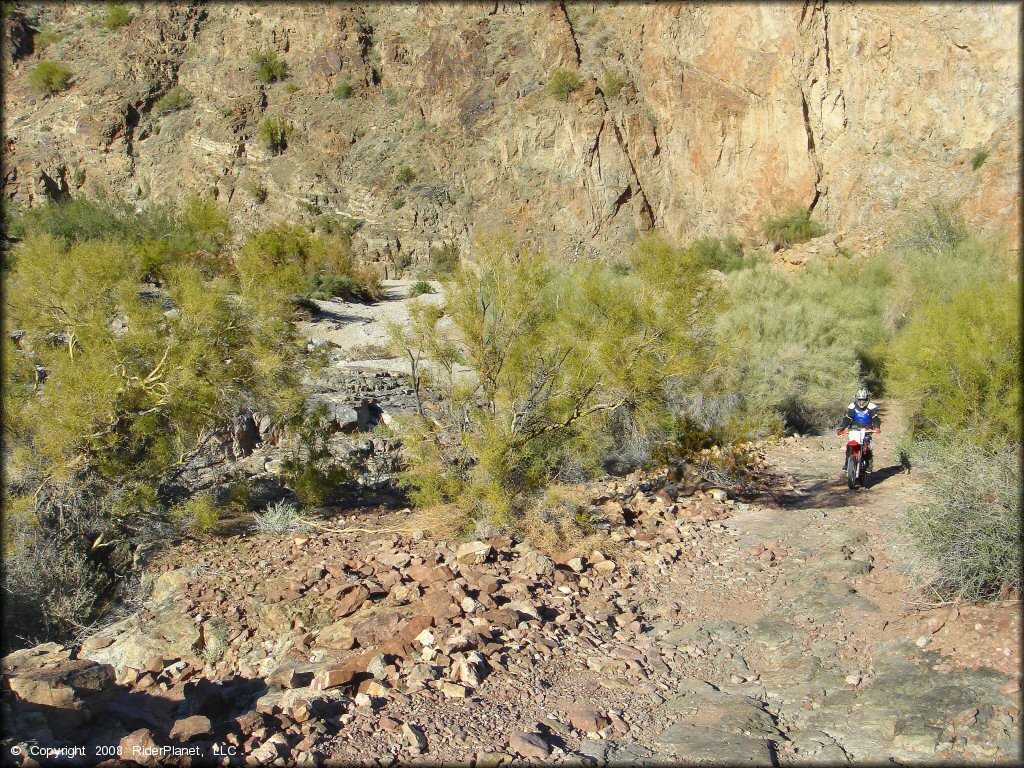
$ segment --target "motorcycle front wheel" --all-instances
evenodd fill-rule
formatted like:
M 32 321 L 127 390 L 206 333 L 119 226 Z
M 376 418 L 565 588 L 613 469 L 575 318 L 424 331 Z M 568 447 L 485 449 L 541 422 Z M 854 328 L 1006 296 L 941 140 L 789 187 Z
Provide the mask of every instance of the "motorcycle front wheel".
M 860 464 L 859 456 L 851 455 L 847 464 L 847 471 L 848 487 L 853 490 L 856 486 Z

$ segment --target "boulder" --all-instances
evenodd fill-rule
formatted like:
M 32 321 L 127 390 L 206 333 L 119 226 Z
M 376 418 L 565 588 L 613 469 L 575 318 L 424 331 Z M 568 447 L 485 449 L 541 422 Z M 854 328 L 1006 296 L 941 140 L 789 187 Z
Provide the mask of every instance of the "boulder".
M 483 564 L 493 554 L 493 547 L 488 543 L 477 540 L 461 544 L 456 551 L 456 559 L 461 563 L 472 565 L 476 565 Z
M 72 660 L 68 650 L 55 643 L 19 650 L 3 658 L 3 687 L 15 695 L 14 708 L 16 716 L 23 715 L 61 735 L 101 715 L 114 693 L 115 673 L 112 666 L 85 659 Z
M 170 738 L 178 741 L 189 741 L 198 738 L 212 735 L 213 730 L 211 722 L 208 717 L 201 715 L 194 715 L 176 721 L 170 730 L 169 735 Z
M 535 758 L 542 759 L 547 758 L 550 753 L 550 748 L 545 740 L 538 734 L 519 732 L 514 732 L 510 738 L 509 745 L 511 749 L 526 758 Z

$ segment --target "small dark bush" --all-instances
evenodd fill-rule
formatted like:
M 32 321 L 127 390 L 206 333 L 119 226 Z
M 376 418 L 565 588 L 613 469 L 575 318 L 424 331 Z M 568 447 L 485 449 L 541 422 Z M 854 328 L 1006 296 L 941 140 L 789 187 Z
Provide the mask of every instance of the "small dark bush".
M 691 256 L 708 268 L 715 269 L 727 273 L 742 268 L 744 264 L 744 256 L 742 246 L 737 238 L 731 235 L 723 239 L 712 237 L 702 238 L 696 241 L 687 249 Z
M 51 26 L 47 25 L 34 35 L 34 49 L 41 51 L 50 45 L 59 42 L 65 38 L 65 34 L 56 32 Z
M 288 146 L 288 139 L 293 130 L 292 126 L 280 117 L 266 117 L 259 124 L 257 131 L 259 137 L 274 155 L 281 155 Z
M 350 301 L 368 301 L 374 298 L 367 289 L 352 277 L 345 274 L 327 274 L 308 275 L 306 281 L 308 295 L 312 298 L 320 300 L 328 300 L 334 298 L 340 298 Z
M 252 60 L 255 70 L 256 77 L 263 83 L 268 84 L 280 81 L 286 78 L 288 74 L 288 67 L 286 62 L 278 57 L 276 52 L 272 48 L 268 48 L 253 55 Z
M 429 251 L 427 273 L 432 276 L 441 277 L 453 274 L 459 266 L 460 256 L 458 247 L 453 241 L 438 247 L 432 247 Z
M 401 166 L 396 172 L 395 176 L 397 183 L 403 186 L 407 186 L 409 184 L 416 178 L 416 174 L 412 169 L 407 166 Z
M 351 97 L 354 93 L 354 89 L 352 85 L 346 81 L 339 84 L 334 88 L 333 97 L 338 100 L 345 100 Z
M 269 192 L 267 188 L 262 182 L 252 181 L 247 185 L 247 189 L 250 195 L 257 204 L 261 205 L 267 200 Z
M 977 170 L 983 165 L 990 155 L 989 150 L 981 150 L 974 155 L 971 161 L 972 169 Z
M 617 97 L 625 85 L 629 82 L 627 78 L 619 72 L 611 69 L 606 68 L 603 70 L 602 89 L 606 97 L 611 98 Z
M 188 107 L 191 103 L 191 98 L 188 93 L 182 86 L 179 85 L 172 88 L 158 99 L 153 105 L 152 112 L 154 116 L 162 116 Z

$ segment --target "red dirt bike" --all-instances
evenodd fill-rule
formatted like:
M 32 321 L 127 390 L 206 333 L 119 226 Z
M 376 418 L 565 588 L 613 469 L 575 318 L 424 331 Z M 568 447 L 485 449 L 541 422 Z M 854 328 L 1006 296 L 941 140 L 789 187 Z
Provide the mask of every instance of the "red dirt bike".
M 871 472 L 873 455 L 867 436 L 879 433 L 881 429 L 874 429 L 862 427 L 853 428 L 836 430 L 838 435 L 848 434 L 848 440 L 846 448 L 847 453 L 846 472 L 849 489 L 854 489 L 858 484 L 867 488 L 867 475 Z

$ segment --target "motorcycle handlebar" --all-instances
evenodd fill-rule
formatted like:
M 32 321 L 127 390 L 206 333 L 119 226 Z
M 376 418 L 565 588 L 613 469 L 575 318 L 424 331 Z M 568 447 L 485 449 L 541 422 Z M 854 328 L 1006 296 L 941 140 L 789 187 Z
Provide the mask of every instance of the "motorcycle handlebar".
M 839 435 L 845 434 L 849 432 L 849 428 L 843 428 L 838 430 L 837 430 L 836 434 Z M 880 428 L 874 428 L 866 430 L 868 433 L 877 434 L 881 432 Z

